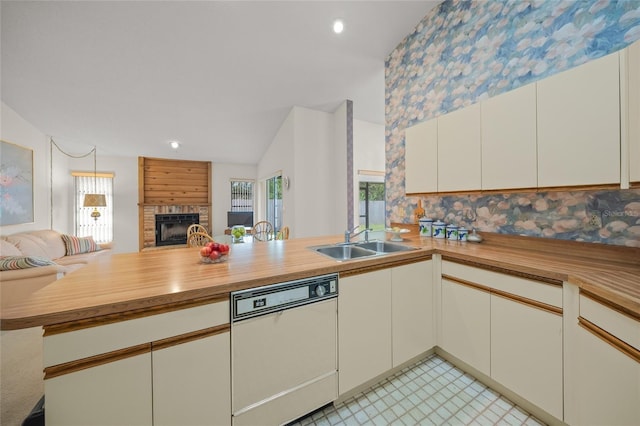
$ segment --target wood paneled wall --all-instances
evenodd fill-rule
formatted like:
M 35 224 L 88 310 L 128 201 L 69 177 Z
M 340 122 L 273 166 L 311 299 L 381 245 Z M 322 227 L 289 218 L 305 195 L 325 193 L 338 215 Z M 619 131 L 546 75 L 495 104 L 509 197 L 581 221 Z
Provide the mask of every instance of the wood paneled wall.
M 141 204 L 156 205 L 211 205 L 211 162 L 207 162 L 183 160 L 172 160 L 153 158 L 139 157 L 139 187 L 140 195 L 139 199 Z
M 149 214 L 144 214 L 150 207 L 156 210 L 161 206 L 163 211 L 174 212 L 188 212 L 199 211 L 201 218 L 200 223 L 211 229 L 211 216 L 212 194 L 211 190 L 212 178 L 212 163 L 203 161 L 179 160 L 139 157 L 138 161 L 139 227 L 139 250 L 156 244 L 152 234 L 155 230 L 155 219 L 150 224 Z

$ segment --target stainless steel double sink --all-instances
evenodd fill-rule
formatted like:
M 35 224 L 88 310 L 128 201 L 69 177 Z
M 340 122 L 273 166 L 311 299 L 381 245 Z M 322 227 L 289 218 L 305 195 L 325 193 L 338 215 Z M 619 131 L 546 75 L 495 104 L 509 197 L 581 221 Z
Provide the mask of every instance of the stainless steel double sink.
M 338 261 L 343 261 L 374 256 L 379 256 L 391 253 L 414 250 L 416 250 L 416 248 L 400 244 L 392 243 L 385 241 L 371 241 L 367 242 L 339 243 L 308 247 L 309 249 Z

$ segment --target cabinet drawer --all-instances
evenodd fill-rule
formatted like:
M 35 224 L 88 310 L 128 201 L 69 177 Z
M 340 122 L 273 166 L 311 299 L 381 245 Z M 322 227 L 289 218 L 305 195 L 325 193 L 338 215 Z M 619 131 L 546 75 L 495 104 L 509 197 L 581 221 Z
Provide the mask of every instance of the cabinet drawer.
M 635 349 L 640 350 L 640 321 L 634 319 L 628 316 L 616 311 L 581 293 L 579 299 L 579 308 L 580 316 L 602 329 L 613 336 L 634 347 Z
M 442 274 L 461 279 L 472 283 L 477 284 L 536 301 L 562 309 L 562 287 L 534 280 L 528 279 L 475 267 L 464 265 L 449 261 L 442 261 Z
M 50 335 L 45 334 L 43 360 L 46 367 L 105 353 L 207 328 L 218 325 L 229 323 L 229 301 L 223 301 L 205 305 L 182 309 L 155 315 L 101 325 Z

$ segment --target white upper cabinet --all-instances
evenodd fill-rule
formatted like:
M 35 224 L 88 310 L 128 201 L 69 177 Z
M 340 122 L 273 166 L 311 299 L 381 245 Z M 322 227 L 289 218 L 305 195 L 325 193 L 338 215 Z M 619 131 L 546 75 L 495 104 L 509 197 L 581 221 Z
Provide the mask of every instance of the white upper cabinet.
M 480 104 L 475 104 L 438 117 L 438 136 L 437 140 L 438 150 L 437 172 L 438 176 L 438 192 L 477 190 L 481 190 Z
M 620 183 L 620 107 L 619 84 L 619 54 L 615 53 L 537 82 L 538 187 L 545 187 Z
M 522 188 L 537 188 L 536 112 L 536 91 L 535 84 L 530 84 L 486 100 L 481 103 L 481 123 L 482 145 L 481 161 L 482 171 L 482 189 L 488 190 Z
M 437 154 L 437 120 L 430 120 L 405 129 L 405 189 L 406 193 L 414 193 L 437 192 L 438 165 Z
M 628 145 L 628 154 L 629 180 L 634 187 L 640 187 L 640 81 L 640 40 L 626 48 L 626 77 L 625 81 L 626 85 L 626 104 L 622 104 L 626 110 L 623 114 L 623 126 L 625 126 Z

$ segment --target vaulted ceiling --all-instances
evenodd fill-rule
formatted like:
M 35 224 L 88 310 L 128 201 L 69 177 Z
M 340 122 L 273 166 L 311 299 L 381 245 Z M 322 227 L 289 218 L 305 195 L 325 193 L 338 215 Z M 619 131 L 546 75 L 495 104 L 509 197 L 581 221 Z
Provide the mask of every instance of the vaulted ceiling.
M 257 163 L 292 106 L 297 105 L 330 112 L 346 99 L 353 99 L 355 119 L 384 124 L 384 59 L 439 1 L 23 1 L 1 1 L 1 100 L 41 131 L 63 144 L 97 145 L 101 155 L 169 157 L 253 164 Z M 338 17 L 344 20 L 346 30 L 340 35 L 332 33 L 332 21 Z M 172 139 L 182 143 L 178 152 L 172 152 L 168 144 Z

